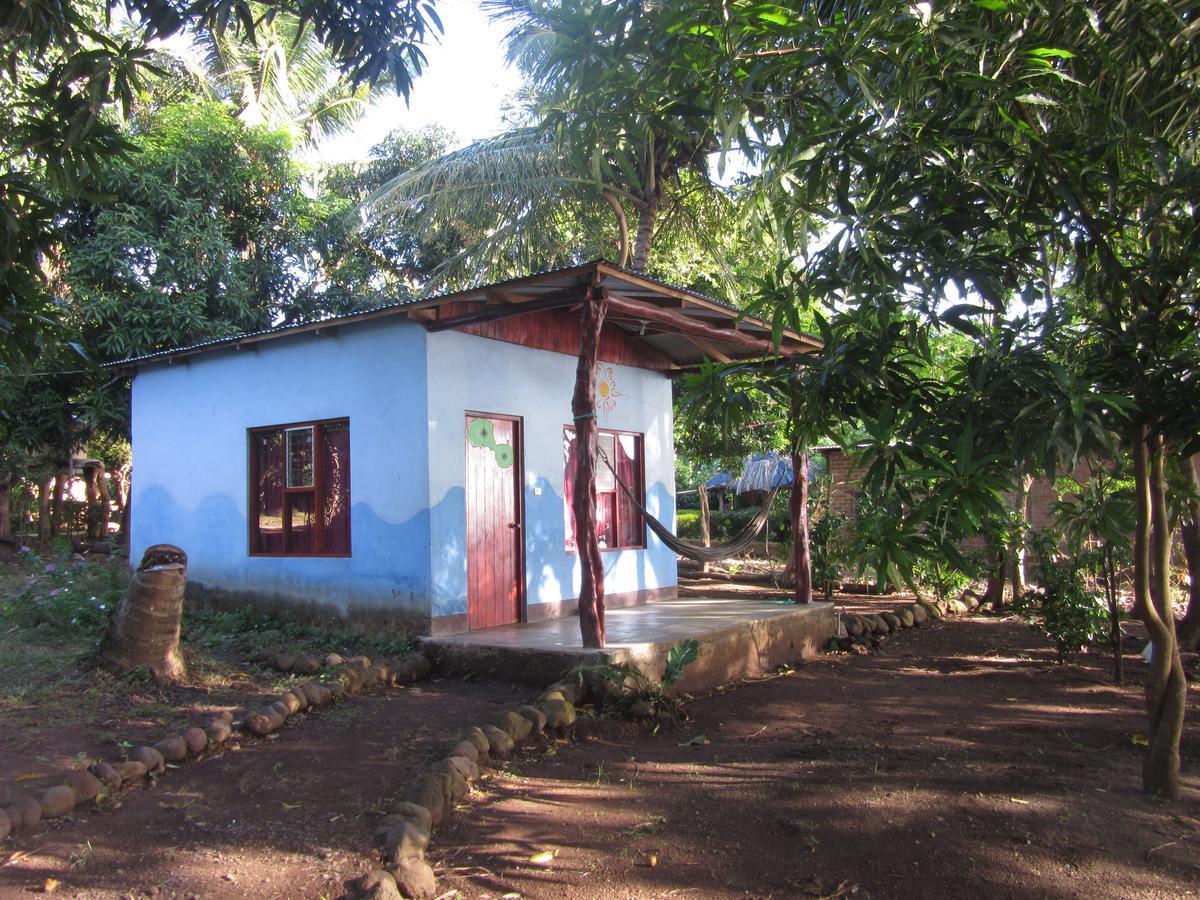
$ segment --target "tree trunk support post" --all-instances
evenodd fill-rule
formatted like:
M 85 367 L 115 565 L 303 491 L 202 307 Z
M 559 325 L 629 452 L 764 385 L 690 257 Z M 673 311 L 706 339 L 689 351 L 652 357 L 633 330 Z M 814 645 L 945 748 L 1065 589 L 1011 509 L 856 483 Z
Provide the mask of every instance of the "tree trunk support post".
M 793 557 L 795 561 L 795 584 L 794 599 L 797 604 L 807 604 L 813 601 L 811 553 L 809 536 L 808 503 L 809 486 L 808 469 L 809 456 L 807 443 L 804 439 L 799 416 L 798 404 L 793 401 L 791 410 L 793 435 L 792 450 L 793 482 L 789 505 L 793 540 Z M 769 532 L 769 518 L 767 526 Z
M 581 338 L 574 390 L 571 406 L 576 436 L 576 459 L 573 500 L 576 546 L 581 568 L 581 586 L 578 604 L 582 645 L 588 648 L 602 648 L 606 644 L 604 617 L 604 575 L 596 527 L 596 504 L 595 477 L 598 454 L 598 431 L 596 401 L 596 367 L 599 340 L 608 304 L 607 291 L 592 283 L 583 289 L 581 308 Z

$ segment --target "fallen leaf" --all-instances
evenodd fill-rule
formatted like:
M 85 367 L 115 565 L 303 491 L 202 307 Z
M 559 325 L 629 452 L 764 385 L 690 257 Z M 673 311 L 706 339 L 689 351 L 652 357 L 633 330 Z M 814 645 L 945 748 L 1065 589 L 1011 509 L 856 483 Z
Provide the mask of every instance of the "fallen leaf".
M 1030 801 L 1025 800 L 1013 797 L 1009 797 L 1010 801 L 1011 802 L 1022 805 L 1029 805 Z
M 45 773 L 29 773 L 17 776 L 14 780 L 15 782 L 19 783 L 36 780 L 46 777 Z
M 1131 734 L 1131 743 L 1137 746 L 1148 747 L 1149 743 L 1147 736 L 1140 733 L 1135 733 Z
M 557 850 L 549 850 L 536 853 L 529 857 L 529 861 L 533 863 L 544 865 L 551 863 L 557 855 Z
M 697 735 L 679 744 L 680 747 L 695 746 L 701 746 L 711 744 L 710 740 L 704 735 Z
M 61 886 L 61 882 L 53 878 L 47 878 L 43 883 L 42 888 L 42 892 L 47 894 L 55 892 Z
M 302 808 L 304 804 L 300 802 L 293 803 L 283 802 L 282 805 L 285 809 L 292 810 Z

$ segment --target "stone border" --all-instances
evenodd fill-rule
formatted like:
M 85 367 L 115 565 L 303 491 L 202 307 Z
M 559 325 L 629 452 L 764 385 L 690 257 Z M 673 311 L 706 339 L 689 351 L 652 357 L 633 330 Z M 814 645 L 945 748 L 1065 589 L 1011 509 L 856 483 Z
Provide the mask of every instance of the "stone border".
M 228 711 L 209 720 L 203 728 L 193 726 L 150 745 L 137 746 L 128 752 L 126 760 L 114 762 L 95 761 L 85 770 L 69 770 L 35 800 L 32 795 L 0 784 L 0 843 L 11 833 L 34 827 L 43 819 L 62 818 L 76 807 L 109 798 L 148 777 L 165 775 L 167 763 L 181 763 L 228 742 L 236 729 L 260 738 L 277 731 L 289 717 L 301 711 L 320 708 L 340 698 L 377 686 L 394 686 L 418 681 L 430 673 L 432 666 L 423 653 L 416 651 L 397 660 L 374 664 L 365 656 L 344 660 L 332 653 L 324 661 L 340 666 L 328 683 L 310 681 L 281 693 L 277 699 L 255 710 L 244 710 L 238 718 Z
M 549 734 L 570 735 L 576 720 L 576 706 L 585 696 L 585 687 L 561 680 L 549 686 L 534 702 L 503 714 L 497 725 L 466 725 L 458 743 L 406 786 L 402 801 L 391 806 L 374 832 L 383 845 L 381 866 L 364 873 L 355 883 L 359 896 L 373 900 L 433 900 L 437 895 L 437 879 L 425 856 L 434 828 L 455 811 L 455 803 L 465 797 L 490 759 L 507 759 L 516 745 Z
M 930 621 L 939 621 L 950 616 L 966 614 L 976 611 L 982 604 L 982 598 L 971 589 L 965 589 L 958 598 L 942 602 L 934 601 L 918 596 L 914 602 L 896 607 L 893 611 L 863 615 L 851 615 L 839 618 L 846 634 L 833 637 L 826 649 L 831 652 L 865 652 L 881 638 L 908 628 L 919 627 Z

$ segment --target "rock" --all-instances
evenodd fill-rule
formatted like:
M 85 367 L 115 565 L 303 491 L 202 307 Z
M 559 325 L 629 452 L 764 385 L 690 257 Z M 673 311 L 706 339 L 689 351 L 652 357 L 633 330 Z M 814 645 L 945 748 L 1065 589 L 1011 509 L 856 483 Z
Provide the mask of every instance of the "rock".
M 548 701 L 565 701 L 567 697 L 559 690 L 555 689 L 545 691 L 541 694 L 539 696 L 537 701 L 539 705 Z
M 380 685 L 389 686 L 395 683 L 395 668 L 386 664 L 381 663 L 375 665 L 369 671 L 374 682 Z
M 913 616 L 915 624 L 919 626 L 923 624 L 929 620 L 929 615 L 925 607 L 918 602 L 912 604 L 909 608 Z
M 342 656 L 336 653 L 329 653 L 324 659 L 324 666 L 328 668 L 335 668 L 344 664 L 344 660 Z
M 428 658 L 421 652 L 414 652 L 404 657 L 404 661 L 412 668 L 414 676 L 414 680 L 420 680 L 428 676 L 432 670 L 432 666 Z
M 309 704 L 306 694 L 300 688 L 292 688 L 289 692 L 295 699 L 299 711 L 307 708 Z
M 116 763 L 112 766 L 120 775 L 123 784 L 127 785 L 142 780 L 146 775 L 148 771 L 147 767 L 142 761 L 130 760 Z
M 402 817 L 426 833 L 430 833 L 433 825 L 432 818 L 428 808 L 418 804 L 409 802 L 400 802 L 392 807 L 389 817 L 394 816 Z
M 438 895 L 436 879 L 432 868 L 422 859 L 409 858 L 390 868 L 400 893 L 411 900 L 432 900 Z
M 14 801 L 17 795 L 14 792 L 8 785 L 0 784 L 0 809 L 8 805 Z
M 474 744 L 465 740 L 458 743 L 452 750 L 450 756 L 459 756 L 467 758 L 473 762 L 478 763 L 480 755 L 478 750 Z
M 370 668 L 372 664 L 371 660 L 365 656 L 355 656 L 345 660 L 345 666 L 361 670 L 365 670 Z
M 300 702 L 292 691 L 287 691 L 280 695 L 278 702 L 282 704 L 289 716 L 299 711 L 301 707 Z
M 155 748 L 144 746 L 132 749 L 129 754 L 129 759 L 143 764 L 147 772 L 161 774 L 165 771 L 165 761 L 163 755 Z M 123 778 L 126 773 L 122 772 Z
M 234 718 L 232 711 L 228 710 L 224 710 L 218 714 L 217 718 L 220 718 L 228 723 L 232 724 Z
M 166 762 L 176 762 L 183 761 L 188 756 L 188 747 L 183 738 L 176 736 L 161 739 L 154 744 L 154 749 L 158 751 Z
M 541 735 L 546 725 L 546 716 L 541 710 L 534 706 L 530 705 L 520 706 L 516 711 L 517 713 L 530 721 L 532 726 L 531 733 L 535 736 Z
M 189 753 L 193 755 L 203 752 L 208 747 L 208 737 L 204 730 L 198 727 L 192 727 L 185 730 L 181 736 L 186 746 Z
M 628 711 L 629 717 L 638 720 L 647 719 L 653 717 L 655 713 L 655 708 L 653 703 L 645 700 L 637 701 L 630 705 Z
M 315 674 L 321 670 L 321 660 L 312 655 L 305 654 L 297 658 L 292 667 L 292 671 L 301 674 Z
M 490 751 L 490 743 L 482 729 L 475 727 L 471 727 L 465 734 L 464 739 L 475 746 L 481 757 L 487 755 Z
M 431 774 L 419 778 L 410 784 L 405 794 L 406 801 L 422 807 L 429 811 L 431 823 L 434 827 L 441 822 L 444 817 L 446 806 L 446 792 L 444 786 L 444 781 L 436 779 Z
M 918 597 L 915 603 L 924 610 L 930 620 L 935 621 L 942 619 L 942 614 L 936 605 L 923 598 Z
M 284 653 L 275 655 L 272 661 L 273 667 L 280 671 L 285 672 L 291 671 L 297 658 L 293 655 Z
M 39 799 L 42 819 L 58 818 L 66 815 L 72 811 L 76 802 L 76 795 L 70 787 L 65 785 L 59 785 L 46 790 Z
M 468 782 L 472 782 L 476 780 L 480 777 L 480 771 L 478 765 L 472 760 L 466 757 L 460 756 L 450 756 L 446 760 L 457 769 Z
M 103 790 L 103 784 L 95 775 L 87 771 L 72 771 L 63 778 L 61 784 L 71 789 L 77 803 L 85 803 L 95 800 Z
M 574 724 L 576 720 L 576 712 L 574 707 L 570 702 L 550 700 L 541 704 L 541 708 L 547 717 L 546 727 L 548 731 L 563 733 L 567 732 Z
M 332 695 L 327 687 L 314 682 L 310 682 L 301 685 L 300 689 L 304 694 L 308 701 L 309 705 L 318 708 L 324 706 L 332 699 Z
M 258 736 L 264 736 L 273 732 L 282 724 L 283 717 L 277 714 L 275 710 L 268 707 L 264 707 L 247 716 L 243 723 L 243 727 L 252 734 Z
M 232 736 L 232 730 L 230 724 L 222 719 L 214 719 L 206 727 L 205 732 L 206 738 L 215 745 L 223 744 Z
M 286 703 L 281 700 L 277 700 L 268 704 L 269 708 L 275 711 L 284 720 L 291 715 L 291 711 Z
M 400 900 L 401 896 L 394 877 L 388 872 L 383 870 L 374 870 L 361 877 L 356 884 L 359 896 L 373 900 Z
M 503 715 L 498 727 L 509 735 L 515 743 L 520 742 L 527 738 L 532 728 L 532 723 L 524 717 L 514 712 L 508 712 Z
M 494 726 L 489 725 L 483 727 L 482 732 L 487 741 L 491 755 L 503 758 L 508 756 L 512 751 L 515 745 L 514 741 L 508 733 Z
M 911 610 L 905 607 L 901 607 L 894 611 L 894 615 L 898 618 L 902 626 L 906 628 L 912 628 L 916 624 L 915 619 Z
M 547 692 L 556 691 L 561 693 L 564 699 L 573 704 L 576 704 L 583 699 L 584 693 L 583 687 L 577 681 L 560 681 L 547 687 Z
M 429 833 L 421 830 L 411 823 L 405 822 L 389 830 L 385 841 L 384 852 L 385 861 L 394 865 L 405 859 L 414 858 L 423 858 L 429 839 Z
M 891 633 L 898 633 L 903 627 L 899 618 L 894 614 L 890 612 L 884 612 L 879 615 L 887 624 Z
M 844 627 L 848 635 L 852 637 L 860 637 L 863 633 L 865 625 L 862 619 L 856 615 L 844 618 L 843 623 Z
M 871 634 L 875 635 L 887 632 L 887 624 L 878 616 L 873 614 L 863 617 L 864 624 Z
M 446 781 L 446 799 L 452 803 L 461 799 L 469 793 L 469 786 L 463 773 L 448 759 L 436 761 L 429 769 L 436 776 L 442 776 Z
M 119 790 L 123 783 L 123 777 L 119 771 L 111 765 L 103 761 L 94 763 L 89 767 L 89 771 L 105 786 L 112 792 Z
M 0 843 L 12 832 L 12 823 L 8 815 L 0 808 Z
M 4 810 L 10 821 L 12 829 L 17 831 L 34 827 L 39 823 L 42 817 L 41 806 L 37 801 L 27 795 L 18 795 Z

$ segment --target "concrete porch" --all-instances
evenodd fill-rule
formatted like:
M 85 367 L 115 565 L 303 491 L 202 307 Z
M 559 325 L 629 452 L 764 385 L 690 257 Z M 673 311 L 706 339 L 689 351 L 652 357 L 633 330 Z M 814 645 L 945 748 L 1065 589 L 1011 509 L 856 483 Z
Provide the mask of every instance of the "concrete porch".
M 669 648 L 690 637 L 700 641 L 699 659 L 690 666 L 678 690 L 701 691 L 746 676 L 758 675 L 785 663 L 815 656 L 836 632 L 834 604 L 818 602 L 803 606 L 757 599 L 700 598 L 666 600 L 606 611 L 607 647 L 600 651 L 582 648 L 577 615 L 424 639 L 424 647 L 440 668 L 545 687 L 576 665 L 596 663 L 603 656 L 634 664 L 650 678 L 661 678 Z

